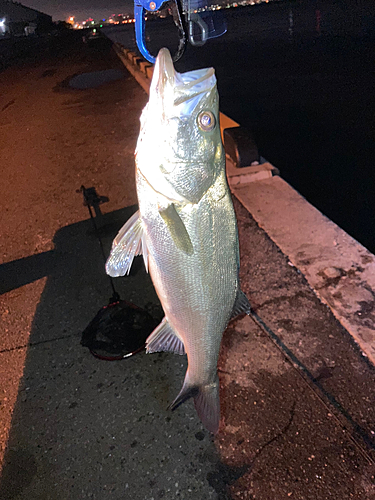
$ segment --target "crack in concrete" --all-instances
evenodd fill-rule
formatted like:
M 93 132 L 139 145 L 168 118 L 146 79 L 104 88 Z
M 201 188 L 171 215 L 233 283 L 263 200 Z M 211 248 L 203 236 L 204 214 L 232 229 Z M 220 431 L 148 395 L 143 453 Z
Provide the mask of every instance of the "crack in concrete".
M 259 457 L 264 450 L 266 448 L 282 436 L 286 434 L 288 431 L 293 421 L 295 413 L 296 401 L 295 399 L 291 407 L 289 419 L 285 426 L 273 437 L 270 439 L 256 451 L 256 453 L 252 462 L 252 466 L 253 466 L 255 462 Z

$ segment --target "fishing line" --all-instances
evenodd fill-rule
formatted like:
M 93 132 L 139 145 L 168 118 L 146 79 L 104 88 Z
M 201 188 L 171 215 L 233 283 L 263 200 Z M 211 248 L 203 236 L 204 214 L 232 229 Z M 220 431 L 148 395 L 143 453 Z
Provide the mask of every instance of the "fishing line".
M 294 354 L 284 343 L 280 338 L 262 319 L 258 314 L 251 310 L 249 315 L 253 320 L 271 340 L 287 359 L 298 374 L 307 386 L 321 402 L 343 430 L 349 432 L 348 437 L 362 455 L 370 464 L 375 465 L 375 461 L 357 440 L 346 426 L 334 412 L 332 412 L 331 406 L 340 413 L 371 450 L 375 450 L 375 442 L 367 433 L 351 416 L 336 399 L 333 395 L 326 391 L 318 381 L 308 369 Z M 330 405 L 323 399 L 327 399 Z

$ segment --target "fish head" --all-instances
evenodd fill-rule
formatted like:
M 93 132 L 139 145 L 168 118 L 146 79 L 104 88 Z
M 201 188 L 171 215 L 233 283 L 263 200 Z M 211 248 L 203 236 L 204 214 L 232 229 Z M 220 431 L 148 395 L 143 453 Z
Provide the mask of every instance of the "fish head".
M 154 189 L 168 197 L 191 203 L 198 203 L 202 196 L 208 190 L 224 167 L 225 161 L 221 139 L 219 120 L 219 101 L 214 68 L 201 69 L 179 74 L 174 68 L 172 59 L 168 50 L 163 48 L 159 53 L 155 64 L 148 103 L 143 111 L 141 118 L 141 128 L 136 151 L 137 167 Z

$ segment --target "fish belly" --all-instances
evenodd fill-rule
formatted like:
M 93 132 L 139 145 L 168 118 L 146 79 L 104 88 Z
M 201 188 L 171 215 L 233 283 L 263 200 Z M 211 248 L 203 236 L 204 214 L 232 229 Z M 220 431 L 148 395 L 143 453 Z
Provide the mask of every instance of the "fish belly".
M 232 312 L 238 287 L 238 242 L 236 222 L 232 202 L 225 178 L 221 177 L 216 181 L 220 186 L 212 186 L 197 204 L 181 206 L 175 205 L 193 246 L 193 253 L 187 253 L 177 248 L 168 228 L 159 212 L 160 206 L 164 206 L 169 203 L 163 196 L 155 192 L 142 176 L 138 175 L 137 186 L 140 212 L 146 236 L 149 258 L 149 269 L 152 280 L 168 321 L 174 330 L 183 341 L 188 358 L 188 370 L 190 383 L 199 385 L 212 383 L 217 378 L 216 369 L 221 339 Z

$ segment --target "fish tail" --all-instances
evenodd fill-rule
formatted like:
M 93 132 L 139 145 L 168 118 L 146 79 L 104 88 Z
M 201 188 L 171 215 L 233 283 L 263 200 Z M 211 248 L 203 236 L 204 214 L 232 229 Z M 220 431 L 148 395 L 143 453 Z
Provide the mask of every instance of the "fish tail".
M 205 427 L 212 433 L 216 434 L 219 428 L 220 416 L 219 382 L 217 375 L 215 380 L 213 383 L 202 385 L 191 385 L 187 376 L 181 390 L 177 397 L 169 407 L 172 411 L 179 407 L 183 403 L 192 397 L 194 398 L 194 404 L 198 415 Z
M 220 410 L 219 387 L 219 381 L 217 376 L 215 382 L 205 385 L 200 386 L 198 393 L 194 398 L 195 407 L 198 415 L 205 427 L 211 432 L 215 434 L 218 432 L 220 419 Z

